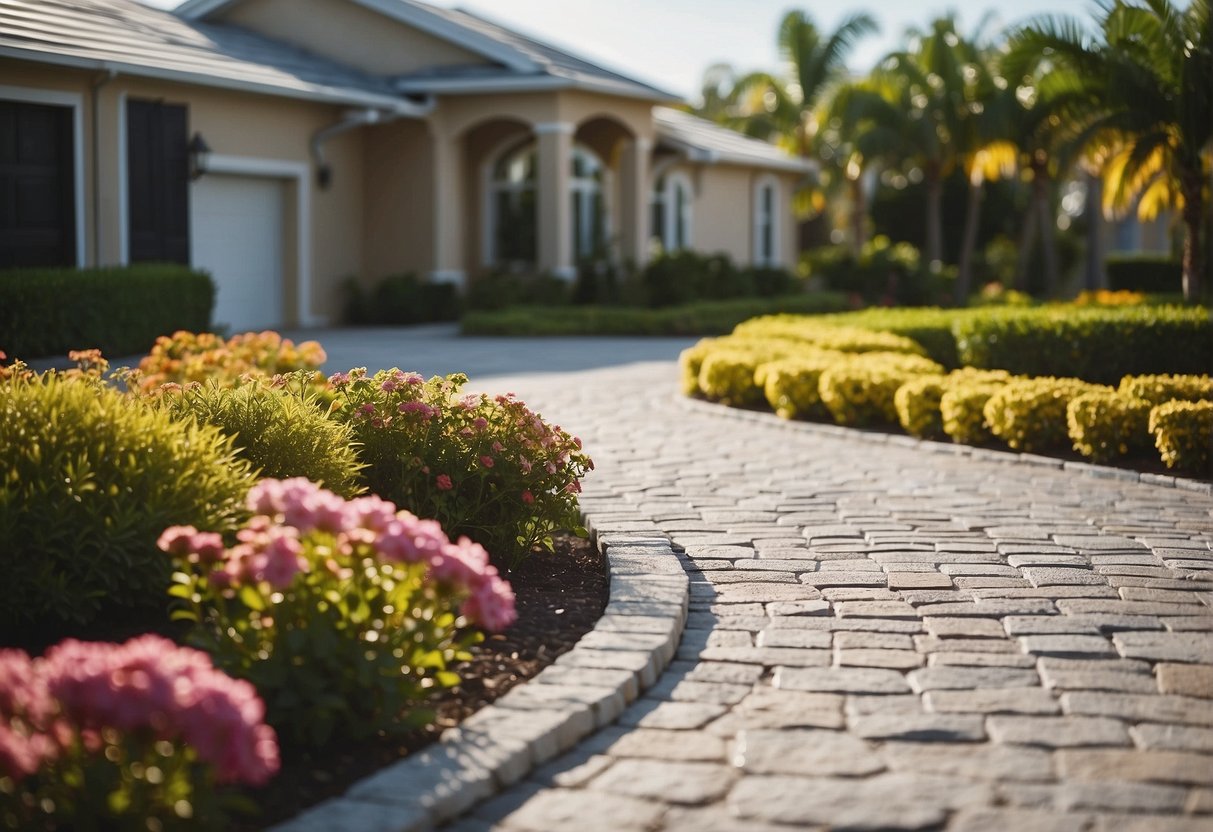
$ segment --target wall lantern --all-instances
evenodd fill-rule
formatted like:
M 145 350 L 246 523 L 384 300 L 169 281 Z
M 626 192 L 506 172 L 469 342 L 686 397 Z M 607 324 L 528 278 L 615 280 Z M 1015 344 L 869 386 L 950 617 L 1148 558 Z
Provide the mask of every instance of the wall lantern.
M 189 173 L 192 180 L 197 180 L 207 173 L 209 169 L 212 151 L 201 135 L 196 132 L 188 144 Z

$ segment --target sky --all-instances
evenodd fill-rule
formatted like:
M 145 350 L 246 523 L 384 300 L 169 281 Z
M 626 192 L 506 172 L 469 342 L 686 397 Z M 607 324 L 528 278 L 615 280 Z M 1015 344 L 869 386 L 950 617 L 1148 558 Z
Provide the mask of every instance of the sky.
M 996 15 L 987 26 L 988 35 L 1041 13 L 1069 14 L 1090 21 L 1095 0 L 917 0 L 867 0 L 863 2 L 797 3 L 786 0 L 429 0 L 435 5 L 461 7 L 692 100 L 698 95 L 704 70 L 713 63 L 728 62 L 741 72 L 758 69 L 776 70 L 779 62 L 775 41 L 779 21 L 789 8 L 806 9 L 819 27 L 830 32 L 848 15 L 864 9 L 880 23 L 880 34 L 859 41 L 848 63 L 854 71 L 867 72 L 884 55 L 901 45 L 903 32 L 910 26 L 925 26 L 931 19 L 956 9 L 961 32 L 972 32 L 987 13 Z M 179 0 L 143 0 L 150 5 L 172 9 Z M 308 0 L 294 0 L 302 10 Z

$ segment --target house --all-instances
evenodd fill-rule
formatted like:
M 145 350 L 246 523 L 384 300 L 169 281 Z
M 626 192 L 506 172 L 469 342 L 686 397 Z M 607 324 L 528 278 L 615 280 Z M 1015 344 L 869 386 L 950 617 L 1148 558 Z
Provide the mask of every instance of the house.
M 604 256 L 643 263 L 655 246 L 726 252 L 742 263 L 791 266 L 796 255 L 791 197 L 805 162 L 672 108 L 672 95 L 468 13 L 408 0 L 188 0 L 170 14 L 129 0 L 5 0 L 0 3 L 0 268 L 27 265 L 102 265 L 154 260 L 187 262 L 210 271 L 219 287 L 214 320 L 238 328 L 320 325 L 331 319 L 344 278 L 413 272 L 457 284 L 493 268 L 532 269 L 571 278 L 579 258 Z

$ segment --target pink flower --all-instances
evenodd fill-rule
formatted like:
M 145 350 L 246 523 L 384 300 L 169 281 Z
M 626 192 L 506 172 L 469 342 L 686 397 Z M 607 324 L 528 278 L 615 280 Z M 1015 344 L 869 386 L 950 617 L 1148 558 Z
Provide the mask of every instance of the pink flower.
M 494 465 L 494 459 L 490 456 L 485 455 L 480 457 L 480 461 L 485 468 L 492 468 Z
M 529 505 L 534 503 L 535 499 L 533 495 L 530 490 L 524 490 L 522 493 L 521 498 L 524 503 Z
M 338 372 L 331 375 L 328 380 L 333 387 L 338 389 L 347 385 L 350 381 L 350 377 L 348 373 Z
M 484 430 L 488 425 L 488 421 L 483 417 L 477 417 L 473 422 L 473 427 L 477 430 Z
M 461 611 L 468 619 L 490 631 L 497 632 L 504 630 L 516 620 L 515 597 L 508 583 L 494 573 L 478 588 L 470 594 L 461 607 Z
M 436 487 L 440 490 L 447 491 L 453 489 L 453 484 L 451 478 L 445 474 L 439 474 L 436 479 Z
M 167 553 L 182 556 L 187 555 L 191 550 L 193 539 L 198 532 L 194 526 L 172 526 L 165 530 L 159 537 L 157 541 L 158 548 Z

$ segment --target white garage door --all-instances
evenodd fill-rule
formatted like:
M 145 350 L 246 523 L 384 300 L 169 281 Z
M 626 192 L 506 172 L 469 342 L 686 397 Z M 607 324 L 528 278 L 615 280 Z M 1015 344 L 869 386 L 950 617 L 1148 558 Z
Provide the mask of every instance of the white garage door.
M 215 326 L 227 325 L 232 333 L 278 327 L 284 323 L 284 245 L 284 185 L 279 179 L 208 174 L 194 183 L 191 219 L 193 265 L 210 272 L 216 284 L 217 294 L 212 321 Z

